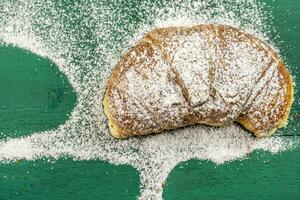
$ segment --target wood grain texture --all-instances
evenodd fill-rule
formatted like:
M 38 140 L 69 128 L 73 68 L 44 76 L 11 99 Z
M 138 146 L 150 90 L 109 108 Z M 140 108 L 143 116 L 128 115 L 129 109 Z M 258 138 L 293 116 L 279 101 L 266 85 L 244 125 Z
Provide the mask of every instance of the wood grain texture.
M 239 199 L 250 200 L 265 199 L 263 200 L 283 199 L 296 200 L 300 198 L 299 188 L 300 182 L 300 147 L 289 152 L 283 152 L 276 155 L 272 155 L 267 152 L 257 151 L 252 153 L 245 159 L 231 162 L 221 165 L 217 165 L 208 161 L 200 161 L 194 160 L 179 164 L 170 175 L 164 190 L 164 195 L 165 199 L 210 199 L 239 200 Z
M 78 200 L 97 199 L 105 200 L 120 199 L 128 200 L 135 199 L 139 192 L 139 181 L 138 172 L 130 166 L 114 166 L 102 161 L 74 161 L 71 159 L 62 159 L 52 162 L 44 160 L 38 160 L 33 162 L 29 161 L 22 161 L 7 165 L 0 165 L 0 200 L 68 200 L 74 199 Z
M 171 199 L 273 199 L 287 199 L 296 200 L 300 199 L 300 150 L 299 146 L 294 149 L 274 155 L 267 152 L 257 151 L 248 155 L 247 159 L 232 162 L 217 166 L 211 162 L 191 160 L 180 164 L 171 172 L 164 189 L 164 199 Z M 129 166 L 116 166 L 100 161 L 74 161 L 70 159 L 62 159 L 51 163 L 42 160 L 34 161 L 21 161 L 14 163 L 0 165 L 0 200 L 30 200 L 41 199 L 45 200 L 76 199 L 136 199 L 139 193 L 139 181 L 138 172 Z M 76 99 L 70 86 L 64 82 L 67 78 L 60 78 L 60 73 L 56 67 L 51 68 L 48 61 L 41 65 L 36 56 L 32 61 L 13 61 L 0 56 L 0 116 L 0 138 L 30 134 L 31 131 L 44 130 L 54 128 L 65 121 L 68 113 L 74 106 Z M 293 75 L 296 85 L 295 102 L 293 106 L 290 118 L 290 122 L 286 128 L 278 131 L 277 136 L 284 137 L 291 137 L 295 140 L 300 141 L 300 96 L 298 88 L 300 81 L 300 0 L 266 0 L 265 2 L 273 13 L 273 19 L 268 19 L 276 28 L 276 32 L 271 30 L 272 40 L 275 44 L 280 44 L 280 51 Z M 16 63 L 26 64 L 27 68 L 19 72 L 17 66 L 7 68 L 3 67 L 3 63 L 9 64 Z M 23 92 L 19 90 L 20 86 L 25 86 Z M 12 50 L 11 54 L 15 54 L 18 50 Z M 3 91 L 7 92 L 8 96 L 3 96 Z M 41 71 L 35 72 L 37 66 Z M 7 84 L 15 80 L 15 84 Z M 16 135 L 10 133 L 17 131 Z M 3 53 L 9 53 L 5 49 Z M 22 59 L 28 57 L 24 55 Z
M 76 95 L 73 90 L 66 77 L 53 62 L 46 58 L 41 57 L 28 51 L 11 46 L 2 45 L 0 48 L 0 138 L 13 137 L 30 134 L 31 132 L 42 131 L 56 128 L 67 119 L 76 102 Z

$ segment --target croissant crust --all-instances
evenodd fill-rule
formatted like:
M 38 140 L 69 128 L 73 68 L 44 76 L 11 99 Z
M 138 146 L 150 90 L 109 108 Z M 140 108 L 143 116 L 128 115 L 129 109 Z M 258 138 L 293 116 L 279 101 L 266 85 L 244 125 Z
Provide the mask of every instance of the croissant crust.
M 213 24 L 205 24 L 193 27 L 175 27 L 156 29 L 150 32 L 145 36 L 123 56 L 113 70 L 106 89 L 103 100 L 104 112 L 108 119 L 110 131 L 114 137 L 119 138 L 156 133 L 167 130 L 194 124 L 204 124 L 214 126 L 224 126 L 234 122 L 238 122 L 258 137 L 269 136 L 286 124 L 293 100 L 293 84 L 291 76 L 276 52 L 259 39 L 250 34 L 229 26 Z

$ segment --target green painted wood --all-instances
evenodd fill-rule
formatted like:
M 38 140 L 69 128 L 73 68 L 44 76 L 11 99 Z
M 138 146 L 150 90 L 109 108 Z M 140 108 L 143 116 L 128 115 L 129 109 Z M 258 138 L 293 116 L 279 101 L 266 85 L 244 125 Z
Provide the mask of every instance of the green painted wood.
M 74 106 L 76 102 L 76 95 L 73 91 L 65 75 L 59 71 L 57 66 L 48 59 L 43 58 L 28 51 L 11 46 L 1 45 L 0 48 L 0 139 L 6 137 L 13 137 L 30 134 L 31 132 L 42 131 L 56 128 L 61 124 L 65 122 Z
M 99 161 L 73 161 L 70 159 L 61 159 L 53 162 L 38 160 L 33 162 L 27 161 L 22 161 L 8 165 L 0 165 L 0 200 L 69 200 L 74 199 L 78 200 L 97 199 L 105 200 L 120 199 L 128 200 L 135 199 L 139 192 L 139 178 L 136 170 L 129 166 L 113 166 L 105 162 Z
M 273 14 L 273 19 L 269 19 L 272 24 L 276 27 L 275 31 L 271 31 L 271 37 L 272 41 L 276 44 L 280 44 L 280 53 L 288 67 L 293 76 L 294 81 L 296 84 L 294 96 L 295 100 L 292 108 L 288 126 L 287 125 L 286 129 L 280 130 L 278 134 L 283 135 L 300 135 L 300 93 L 298 88 L 300 81 L 300 29 L 300 1 L 294 0 L 284 0 L 286 1 L 278 0 L 268 0 L 266 2 L 270 9 Z
M 166 183 L 164 190 L 164 199 L 288 199 L 300 199 L 300 148 L 274 155 L 260 150 L 250 154 L 247 159 L 233 162 L 218 166 L 210 162 L 192 160 L 180 164 L 173 170 Z M 139 192 L 139 180 L 137 171 L 128 166 L 116 166 L 100 161 L 73 161 L 69 159 L 62 159 L 50 164 L 42 160 L 34 161 L 22 161 L 15 163 L 0 165 L 0 200 L 22 199 L 44 199 L 48 200 L 63 199 L 135 199 Z M 43 130 L 54 128 L 67 119 L 67 115 L 73 107 L 76 99 L 71 87 L 68 85 L 66 77 L 60 73 L 56 67 L 52 67 L 49 62 L 29 53 L 14 49 L 10 47 L 5 49 L 1 46 L 0 51 L 0 91 L 6 88 L 9 95 L 5 98 L 0 95 L 0 132 L 4 133 L 0 137 L 12 137 L 11 133 L 17 131 L 16 136 L 28 134 L 32 131 Z M 276 28 L 276 32 L 271 32 L 272 40 L 279 44 L 282 55 L 293 75 L 296 85 L 300 85 L 300 0 L 260 0 L 266 3 L 273 14 L 273 19 L 268 19 Z M 293 137 L 298 141 L 300 133 L 300 93 L 296 86 L 295 101 L 291 114 L 289 125 L 277 133 L 283 137 Z M 22 65 L 26 63 L 26 68 L 19 69 L 15 63 L 19 63 L 14 59 L 7 60 L 7 56 L 1 56 L 10 52 L 12 54 L 19 52 Z M 119 8 L 137 6 L 140 1 L 120 1 Z M 137 12 L 126 12 L 127 16 L 131 19 L 134 24 L 138 24 Z M 8 116 L 16 124 L 2 126 Z M 11 114 L 3 114 L 2 104 L 10 108 Z M 116 21 L 122 30 L 126 30 L 126 25 Z M 76 23 L 66 26 L 71 30 L 77 27 Z M 72 1 L 64 1 L 60 10 Z M 118 40 L 118 34 L 116 29 L 116 34 L 112 35 L 113 39 Z M 8 85 L 8 81 L 16 80 L 15 85 Z M 15 67 L 4 68 L 3 63 L 8 64 Z M 81 22 L 74 13 L 75 22 Z M 28 63 L 23 60 L 30 54 Z M 22 86 L 28 86 L 22 91 Z M 47 112 L 41 115 L 42 110 Z M 87 36 L 91 39 L 95 36 Z M 33 86 L 31 80 L 35 81 Z M 34 70 L 38 68 L 38 73 Z M 68 9 L 72 9 L 71 5 Z
M 257 151 L 252 153 L 244 160 L 233 161 L 222 165 L 217 165 L 208 161 L 200 161 L 194 160 L 182 163 L 176 167 L 170 175 L 164 189 L 164 195 L 165 199 L 173 199 L 192 200 L 196 199 L 209 200 L 221 199 L 226 200 L 256 200 L 260 199 L 267 200 L 281 199 L 296 200 L 300 200 L 300 149 L 299 147 L 292 151 L 280 153 L 276 155 L 272 155 L 267 152 Z

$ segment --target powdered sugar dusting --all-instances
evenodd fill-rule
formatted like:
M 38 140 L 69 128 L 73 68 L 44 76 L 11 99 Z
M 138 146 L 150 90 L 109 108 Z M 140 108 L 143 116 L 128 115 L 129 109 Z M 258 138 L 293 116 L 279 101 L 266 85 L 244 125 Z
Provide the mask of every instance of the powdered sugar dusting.
M 116 140 L 111 137 L 108 131 L 107 122 L 102 109 L 102 99 L 106 84 L 111 71 L 122 55 L 148 32 L 158 27 L 181 26 L 192 26 L 205 23 L 212 23 L 225 24 L 241 28 L 259 37 L 266 37 L 272 27 L 264 24 L 265 17 L 270 15 L 261 11 L 264 5 L 253 0 L 210 0 L 189 2 L 189 1 L 156 2 L 150 1 L 140 1 L 134 4 L 130 1 L 121 1 L 113 0 L 108 2 L 87 0 L 71 4 L 57 3 L 51 0 L 41 1 L 34 1 L 21 0 L 17 1 L 5 1 L 0 3 L 4 9 L 0 13 L 0 41 L 21 47 L 51 59 L 59 66 L 60 70 L 66 74 L 77 93 L 77 104 L 70 116 L 70 119 L 56 130 L 35 133 L 29 136 L 20 138 L 10 138 L 0 141 L 0 162 L 13 162 L 20 159 L 34 160 L 42 157 L 57 158 L 64 156 L 69 156 L 79 160 L 99 159 L 108 161 L 115 164 L 129 164 L 140 170 L 141 182 L 141 194 L 140 199 L 162 199 L 162 184 L 166 179 L 169 173 L 177 163 L 193 158 L 210 160 L 219 163 L 241 158 L 256 149 L 263 149 L 274 153 L 285 150 L 291 142 L 279 137 L 275 137 L 263 139 L 256 139 L 237 125 L 232 125 L 221 128 L 194 126 L 173 131 L 168 133 L 140 138 L 131 138 L 127 140 Z M 175 100 L 181 102 L 183 97 L 177 95 L 175 87 L 168 92 L 174 95 L 172 99 L 166 96 L 162 102 L 166 107 Z M 154 91 L 159 88 L 149 88 Z M 235 91 L 228 91 L 229 95 Z M 129 77 L 135 74 L 134 70 Z M 204 75 L 203 80 L 208 80 Z M 190 76 L 186 76 L 187 82 Z
M 255 127 L 255 134 L 267 135 L 277 127 L 279 122 L 284 117 L 286 104 L 285 99 L 287 94 L 286 87 L 290 83 L 281 76 L 280 67 L 280 61 L 271 49 L 267 47 L 263 42 L 252 36 L 229 26 L 209 24 L 192 27 L 185 27 L 157 29 L 149 33 L 127 54 L 123 57 L 114 70 L 105 98 L 110 119 L 115 121 L 115 125 L 124 130 L 123 136 L 141 135 L 198 123 L 223 126 L 236 121 L 240 121 L 241 117 L 248 120 L 247 126 Z M 256 84 L 261 79 L 265 79 L 264 84 Z M 168 103 L 164 103 L 167 97 Z

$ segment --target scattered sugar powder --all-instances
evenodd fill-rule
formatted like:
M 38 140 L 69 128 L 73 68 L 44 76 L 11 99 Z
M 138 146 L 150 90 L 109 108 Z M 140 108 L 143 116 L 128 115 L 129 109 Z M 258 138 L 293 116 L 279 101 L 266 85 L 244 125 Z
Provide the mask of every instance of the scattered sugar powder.
M 122 55 L 144 35 L 151 30 L 158 27 L 179 26 L 191 26 L 206 23 L 214 23 L 225 24 L 241 28 L 267 41 L 268 32 L 273 27 L 265 23 L 266 18 L 271 14 L 263 11 L 264 4 L 253 0 L 204 0 L 191 2 L 187 1 L 140 1 L 134 2 L 123 0 L 101 1 L 89 0 L 66 4 L 61 1 L 56 2 L 49 0 L 43 1 L 9 0 L 0 3 L 2 9 L 0 13 L 0 42 L 4 44 L 12 44 L 49 58 L 57 64 L 62 72 L 66 74 L 77 93 L 77 104 L 66 123 L 60 126 L 56 130 L 34 133 L 29 136 L 16 138 L 7 138 L 0 141 L 0 162 L 5 163 L 22 159 L 33 160 L 44 157 L 56 159 L 60 157 L 69 156 L 77 160 L 88 160 L 92 159 L 105 160 L 115 164 L 128 164 L 133 166 L 140 172 L 141 184 L 141 193 L 139 199 L 162 199 L 162 186 L 168 175 L 176 164 L 193 158 L 208 160 L 221 164 L 228 161 L 245 157 L 249 153 L 256 149 L 262 149 L 274 153 L 285 150 L 292 144 L 292 140 L 276 136 L 270 138 L 256 139 L 237 125 L 218 128 L 199 126 L 193 126 L 171 131 L 167 133 L 123 140 L 116 140 L 110 136 L 106 119 L 102 109 L 102 99 L 105 87 L 111 71 Z M 170 100 L 167 96 L 163 103 L 167 105 Z M 174 97 L 180 101 L 180 97 Z

